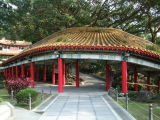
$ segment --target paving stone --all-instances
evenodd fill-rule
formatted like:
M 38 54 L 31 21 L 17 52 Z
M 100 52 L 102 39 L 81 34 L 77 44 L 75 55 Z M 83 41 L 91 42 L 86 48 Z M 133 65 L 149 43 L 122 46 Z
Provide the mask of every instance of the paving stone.
M 76 116 L 77 112 L 72 111 L 74 112 L 66 112 L 62 111 L 60 115 L 63 116 Z
M 96 115 L 98 116 L 103 115 L 110 115 L 114 114 L 110 111 L 96 111 Z
M 78 116 L 87 116 L 85 115 L 91 116 L 95 116 L 96 115 L 95 112 L 89 112 L 83 111 L 79 111 L 78 114 Z
M 78 120 L 96 120 L 96 116 L 78 116 Z M 106 118 L 106 120 L 107 120 L 107 119 Z
M 99 116 L 97 116 L 97 120 L 116 120 L 114 116 L 112 115 L 101 116 L 103 115 Z
M 48 116 L 44 119 L 47 120 L 56 120 L 57 118 L 57 116 Z
M 76 120 L 76 117 L 74 116 L 59 116 L 57 120 Z
M 50 116 L 50 115 L 54 116 L 58 116 L 60 112 L 61 111 L 56 111 L 52 112 L 45 112 L 44 115 L 46 116 Z

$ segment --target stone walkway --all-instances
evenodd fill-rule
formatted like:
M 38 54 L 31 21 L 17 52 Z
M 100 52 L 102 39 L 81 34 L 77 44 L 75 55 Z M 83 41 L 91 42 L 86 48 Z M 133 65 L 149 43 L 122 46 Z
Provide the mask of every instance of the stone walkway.
M 34 115 L 32 111 L 24 113 L 26 115 L 21 114 L 21 109 L 19 112 L 18 116 L 19 116 L 17 120 L 68 120 L 123 120 L 127 120 L 121 117 L 126 115 L 122 114 L 123 110 L 120 114 L 123 115 L 120 117 L 110 105 L 111 105 L 111 101 L 109 101 L 103 96 L 107 96 L 107 92 L 105 90 L 105 82 L 91 76 L 85 74 L 81 74 L 81 78 L 85 79 L 85 84 L 80 86 L 80 88 L 76 88 L 75 86 L 65 86 L 64 91 L 64 92 L 60 94 L 47 105 L 43 108 L 41 109 L 45 109 L 43 114 L 41 115 L 35 113 Z M 35 89 L 39 91 L 42 91 L 46 93 L 57 94 L 57 86 L 49 84 L 39 83 L 37 83 Z M 118 108 L 116 107 L 114 106 L 114 108 Z
M 81 94 L 77 95 L 73 94 L 73 95 L 62 94 L 58 96 L 54 103 L 50 105 L 50 106 L 45 112 L 39 120 L 121 120 L 121 119 L 114 111 L 110 106 L 104 99 L 101 95 L 95 94 L 97 95 L 91 95 Z
M 15 119 L 13 120 L 38 120 L 41 116 L 41 114 L 35 113 L 35 112 L 24 109 L 23 108 L 15 107 L 14 112 Z

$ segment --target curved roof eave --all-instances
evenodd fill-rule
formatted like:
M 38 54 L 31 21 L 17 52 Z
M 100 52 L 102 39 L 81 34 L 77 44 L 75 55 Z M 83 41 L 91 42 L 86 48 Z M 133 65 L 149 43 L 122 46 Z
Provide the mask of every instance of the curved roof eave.
M 94 49 L 98 50 L 102 49 L 106 50 L 123 51 L 129 51 L 135 53 L 141 54 L 147 56 L 160 60 L 160 54 L 154 51 L 146 49 L 147 44 L 148 45 L 153 45 L 153 43 L 149 41 L 143 39 L 118 29 L 111 28 L 85 27 L 80 27 L 76 28 L 69 28 L 53 34 L 32 45 L 28 48 L 22 52 L 17 55 L 12 57 L 2 64 L 6 64 L 10 62 L 24 57 L 27 55 L 38 53 L 45 51 L 58 49 L 63 50 L 68 49 L 72 50 L 79 49 Z

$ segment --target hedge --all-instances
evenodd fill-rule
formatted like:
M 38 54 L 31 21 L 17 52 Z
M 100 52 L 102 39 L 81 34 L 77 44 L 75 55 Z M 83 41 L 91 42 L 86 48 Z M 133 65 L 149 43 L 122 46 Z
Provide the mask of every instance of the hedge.
M 16 95 L 17 104 L 18 103 L 23 103 L 21 104 L 25 103 L 23 104 L 28 104 L 29 96 L 30 93 L 32 101 L 33 103 L 37 98 L 38 96 L 38 92 L 29 88 L 26 89 L 20 90 Z

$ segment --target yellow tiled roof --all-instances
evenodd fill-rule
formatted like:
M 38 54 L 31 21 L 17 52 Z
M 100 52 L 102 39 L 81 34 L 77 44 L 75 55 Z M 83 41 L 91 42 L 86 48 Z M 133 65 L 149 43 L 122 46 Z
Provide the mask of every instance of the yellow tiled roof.
M 32 54 L 38 51 L 39 52 L 41 52 L 47 48 L 48 50 L 50 47 L 64 48 L 70 48 L 74 47 L 76 48 L 80 47 L 85 48 L 85 47 L 98 48 L 106 48 L 106 49 L 110 47 L 115 48 L 113 49 L 118 50 L 122 48 L 124 50 L 130 50 L 134 52 L 140 52 L 147 55 L 154 56 L 160 58 L 160 54 L 154 51 L 146 49 L 146 46 L 150 45 L 154 45 L 153 43 L 149 41 L 123 31 L 119 29 L 112 28 L 92 27 L 77 27 L 73 28 L 69 28 L 53 34 L 43 39 L 32 45 L 17 55 L 8 60 L 8 62 L 9 62 L 17 58 L 23 57 L 24 56 L 28 54 Z
M 20 52 L 18 51 L 6 51 L 0 50 L 0 56 L 7 55 L 5 56 L 9 55 L 7 56 L 13 56 L 18 54 Z
M 28 46 L 32 44 L 33 43 L 25 41 L 21 41 L 15 40 L 17 41 L 9 40 L 8 40 L 4 38 L 0 39 L 0 44 L 7 45 L 11 45 L 15 46 L 13 45 L 24 46 Z
M 49 36 L 34 44 L 24 51 L 24 52 L 27 51 L 32 50 L 36 48 L 38 48 L 50 46 L 107 46 L 120 47 L 124 47 L 142 50 L 147 51 L 146 46 L 148 45 L 152 45 L 153 43 L 149 41 L 123 31 L 119 29 L 109 28 L 91 27 L 79 27 L 75 28 L 69 28 L 56 33 Z

